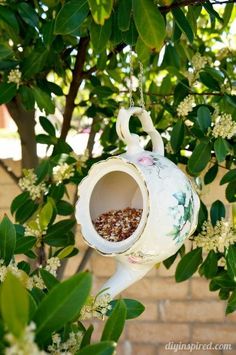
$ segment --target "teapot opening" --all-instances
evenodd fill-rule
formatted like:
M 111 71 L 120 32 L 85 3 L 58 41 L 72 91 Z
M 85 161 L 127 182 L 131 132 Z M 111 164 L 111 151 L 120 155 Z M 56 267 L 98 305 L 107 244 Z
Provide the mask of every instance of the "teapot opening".
M 112 243 L 121 243 L 132 237 L 139 226 L 143 216 L 144 203 L 141 189 L 136 180 L 129 174 L 123 171 L 112 171 L 103 176 L 95 185 L 91 194 L 90 203 L 90 215 L 94 228 L 99 236 L 105 240 Z

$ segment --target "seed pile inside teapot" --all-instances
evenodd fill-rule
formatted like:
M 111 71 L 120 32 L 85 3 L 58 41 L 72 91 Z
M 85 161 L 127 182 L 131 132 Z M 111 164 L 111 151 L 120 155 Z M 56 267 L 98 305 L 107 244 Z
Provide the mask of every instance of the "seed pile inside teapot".
M 134 232 L 138 226 L 141 218 L 142 213 L 142 209 L 137 209 L 128 207 L 122 210 L 112 210 L 104 213 L 97 217 L 97 219 L 93 222 L 96 230 L 100 236 L 109 241 L 118 242 L 126 239 L 130 237 Z

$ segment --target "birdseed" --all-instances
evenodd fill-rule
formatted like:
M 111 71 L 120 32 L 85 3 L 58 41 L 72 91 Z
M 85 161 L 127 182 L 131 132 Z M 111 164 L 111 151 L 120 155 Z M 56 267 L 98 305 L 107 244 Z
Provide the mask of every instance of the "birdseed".
M 141 219 L 143 209 L 137 209 L 128 207 L 122 210 L 112 210 L 104 213 L 99 216 L 93 223 L 96 230 L 100 236 L 109 241 L 114 242 L 118 242 L 126 239 L 130 237 L 134 232 L 137 228 Z

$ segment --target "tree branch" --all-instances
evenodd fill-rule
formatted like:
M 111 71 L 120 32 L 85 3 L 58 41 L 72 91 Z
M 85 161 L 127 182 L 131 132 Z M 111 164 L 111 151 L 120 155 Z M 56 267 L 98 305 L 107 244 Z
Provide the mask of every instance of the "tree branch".
M 206 92 L 198 93 L 189 91 L 188 95 L 203 96 L 224 96 L 224 94 L 220 92 Z M 166 94 L 153 93 L 147 92 L 143 92 L 144 95 L 151 96 L 164 97 L 169 97 L 174 96 L 174 93 Z M 123 90 L 119 92 L 122 93 L 127 93 L 130 91 L 126 90 Z
M 86 57 L 87 48 L 89 43 L 89 37 L 83 37 L 85 38 L 81 38 L 78 47 L 75 64 L 74 68 L 72 72 L 72 79 L 69 90 L 68 94 L 66 97 L 66 101 L 65 108 L 63 116 L 63 121 L 61 135 L 61 139 L 65 139 L 69 130 L 71 125 L 71 121 L 75 105 L 74 101 L 75 101 L 78 91 L 79 88 L 83 79 L 83 75 L 82 75 L 84 63 L 85 63 Z
M 160 12 L 163 13 L 167 13 L 171 11 L 173 9 L 182 7 L 187 6 L 197 6 L 202 4 L 208 2 L 207 0 L 185 0 L 181 2 L 175 2 L 168 6 L 163 6 L 159 7 Z M 231 3 L 235 3 L 236 1 L 236 0 L 230 0 L 226 1 L 226 0 L 224 1 L 217 1 L 211 2 L 212 5 L 219 4 Z
M 11 177 L 14 182 L 18 185 L 19 179 L 19 177 L 14 173 L 10 167 L 6 165 L 2 159 L 0 159 L 0 165 L 3 170 Z

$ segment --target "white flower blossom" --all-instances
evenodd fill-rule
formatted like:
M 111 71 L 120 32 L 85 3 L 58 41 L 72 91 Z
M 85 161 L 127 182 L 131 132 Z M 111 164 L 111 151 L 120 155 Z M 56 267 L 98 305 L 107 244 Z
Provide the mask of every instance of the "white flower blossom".
M 74 170 L 75 170 L 73 165 L 70 165 L 66 163 L 63 163 L 58 165 L 53 168 L 53 180 L 58 184 L 62 183 L 63 181 L 68 179 L 74 175 Z
M 184 117 L 188 115 L 192 110 L 194 106 L 194 98 L 190 95 L 189 95 L 181 102 L 180 103 L 177 108 L 177 112 L 178 116 L 180 116 Z
M 209 60 L 208 59 L 206 56 L 202 56 L 198 51 L 197 53 L 195 53 L 191 60 L 194 70 L 199 71 L 205 67 Z
M 224 267 L 225 270 L 227 270 L 227 266 L 226 259 L 223 257 L 221 257 L 218 261 L 218 266 L 223 267 Z
M 203 224 L 201 233 L 197 235 L 194 239 L 194 247 L 202 247 L 204 252 L 208 253 L 209 251 L 213 250 L 216 252 L 218 251 L 224 254 L 224 250 L 228 248 L 232 244 L 236 243 L 236 233 L 232 225 L 229 221 L 227 221 L 223 218 L 217 221 L 215 226 L 213 227 L 209 221 L 205 221 Z
M 38 345 L 34 342 L 35 336 L 35 325 L 32 321 L 25 329 L 22 333 L 20 337 L 15 337 L 12 333 L 8 333 L 5 337 L 10 346 L 5 349 L 5 354 L 8 355 L 43 355 L 47 354 L 46 352 L 42 351 L 38 348 Z
M 46 288 L 46 287 L 42 278 L 41 277 L 41 276 L 34 274 L 36 275 L 33 275 L 31 279 L 32 279 L 33 287 L 34 287 L 38 288 L 42 290 Z
M 56 276 L 56 272 L 57 270 L 61 265 L 60 259 L 57 257 L 51 257 L 51 258 L 47 260 L 47 264 L 45 268 L 45 269 L 53 275 Z
M 22 190 L 27 191 L 28 191 L 32 200 L 37 200 L 35 199 L 39 198 L 47 191 L 45 183 L 42 182 L 36 185 L 37 179 L 37 177 L 32 168 L 27 170 L 24 170 L 23 172 L 25 176 L 19 180 L 19 185 Z
M 91 296 L 87 303 L 83 306 L 81 311 L 80 318 L 82 320 L 89 319 L 93 317 L 95 317 L 103 320 L 108 310 L 112 309 L 111 308 L 110 302 L 112 301 L 110 294 L 106 293 L 105 294 L 101 294 L 96 297 L 95 298 Z
M 236 122 L 232 120 L 232 118 L 231 114 L 227 114 L 226 113 L 219 115 L 217 118 L 212 131 L 212 135 L 216 138 L 219 137 L 231 139 L 235 134 L 236 136 Z
M 83 336 L 83 332 L 81 331 L 77 331 L 79 332 L 71 332 L 69 335 L 68 339 L 64 342 L 62 342 L 61 336 L 57 333 L 53 334 L 52 337 L 52 345 L 49 345 L 48 348 L 49 353 L 53 355 L 62 355 L 60 354 L 69 355 L 75 355 L 80 348 Z
M 165 147 L 167 153 L 169 154 L 173 154 L 174 152 L 172 147 L 170 141 L 168 141 Z
M 22 75 L 21 71 L 17 68 L 18 69 L 13 69 L 9 72 L 8 77 L 8 83 L 15 83 L 17 86 L 18 89 L 21 83 L 21 79 Z

